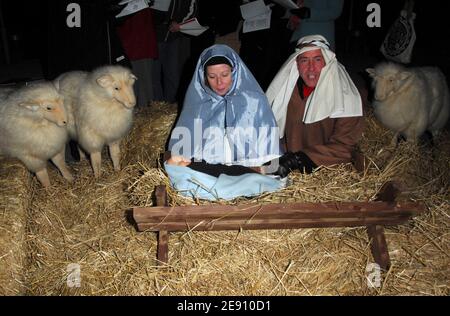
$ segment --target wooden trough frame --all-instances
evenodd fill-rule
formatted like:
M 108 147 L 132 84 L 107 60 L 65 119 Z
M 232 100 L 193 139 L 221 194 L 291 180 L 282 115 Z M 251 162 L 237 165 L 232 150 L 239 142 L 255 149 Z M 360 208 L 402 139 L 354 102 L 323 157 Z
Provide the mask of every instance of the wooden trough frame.
M 154 232 L 158 233 L 157 258 L 160 264 L 168 264 L 168 252 L 169 232 L 192 231 L 250 230 L 343 227 L 366 227 L 374 260 L 383 270 L 388 270 L 390 265 L 389 255 L 383 227 L 397 225 L 407 222 L 411 218 L 425 211 L 425 205 L 411 202 L 399 203 L 394 201 L 400 192 L 399 185 L 394 182 L 387 182 L 380 191 L 375 202 L 343 202 L 321 203 L 283 203 L 259 205 L 259 204 L 235 206 L 227 205 L 191 206 L 179 206 L 171 207 L 167 206 L 166 186 L 158 186 L 155 193 L 158 206 L 146 208 L 133 208 L 133 216 L 139 231 Z

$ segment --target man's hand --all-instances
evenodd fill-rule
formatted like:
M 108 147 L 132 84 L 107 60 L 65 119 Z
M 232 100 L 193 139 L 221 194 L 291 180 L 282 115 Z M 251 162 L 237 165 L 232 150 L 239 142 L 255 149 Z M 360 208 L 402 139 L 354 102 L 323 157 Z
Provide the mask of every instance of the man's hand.
M 271 162 L 271 166 L 276 166 L 278 163 L 278 169 L 272 174 L 277 175 L 284 179 L 291 171 L 298 170 L 303 173 L 310 173 L 318 166 L 304 153 L 300 151 L 295 153 L 289 152 L 286 153 L 282 156 L 276 160 Z
M 279 162 L 278 170 L 274 173 L 282 178 L 285 178 L 290 172 L 294 170 L 299 169 L 299 164 L 296 156 L 295 153 L 289 152 L 288 152 L 279 158 Z

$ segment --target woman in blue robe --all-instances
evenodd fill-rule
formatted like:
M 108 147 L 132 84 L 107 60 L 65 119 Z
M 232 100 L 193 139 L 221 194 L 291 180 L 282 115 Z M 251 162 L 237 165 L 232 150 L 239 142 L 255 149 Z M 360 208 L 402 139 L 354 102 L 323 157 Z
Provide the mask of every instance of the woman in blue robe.
M 165 168 L 175 189 L 184 195 L 213 200 L 221 198 L 230 199 L 241 196 L 252 196 L 277 190 L 282 186 L 278 179 L 261 174 L 262 169 L 270 169 L 272 166 L 262 166 L 280 156 L 278 129 L 274 116 L 264 93 L 251 73 L 234 50 L 224 45 L 215 45 L 206 49 L 201 55 L 186 95 L 181 115 L 171 135 L 169 147 L 172 156 L 165 164 Z

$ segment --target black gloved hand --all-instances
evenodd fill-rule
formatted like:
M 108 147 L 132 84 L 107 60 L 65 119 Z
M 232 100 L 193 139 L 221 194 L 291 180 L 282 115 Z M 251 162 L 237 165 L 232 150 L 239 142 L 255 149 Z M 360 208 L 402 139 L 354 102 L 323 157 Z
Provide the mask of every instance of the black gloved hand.
M 311 17 L 311 12 L 310 8 L 306 7 L 302 7 L 298 9 L 293 9 L 289 11 L 294 15 L 295 15 L 301 19 L 307 19 Z
M 275 175 L 279 175 L 281 178 L 285 178 L 291 171 L 298 169 L 299 165 L 298 166 L 298 161 L 296 156 L 295 153 L 289 152 L 288 152 L 281 156 L 278 160 L 278 169 L 275 173 Z
M 303 173 L 310 173 L 318 166 L 304 153 L 300 151 L 295 153 L 289 152 L 286 153 L 278 159 L 278 165 L 279 163 L 278 170 L 273 174 L 278 175 L 282 178 L 285 178 L 290 172 L 294 170 L 298 170 Z

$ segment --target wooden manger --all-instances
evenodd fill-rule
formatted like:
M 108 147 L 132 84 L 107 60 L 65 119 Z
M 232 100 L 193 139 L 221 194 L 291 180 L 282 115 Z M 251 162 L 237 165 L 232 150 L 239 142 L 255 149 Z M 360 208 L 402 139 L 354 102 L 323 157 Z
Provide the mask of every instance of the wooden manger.
M 336 227 L 366 227 L 374 260 L 383 270 L 388 270 L 390 265 L 389 255 L 384 232 L 384 226 L 392 226 L 405 223 L 411 218 L 425 211 L 425 207 L 422 203 L 404 202 L 395 202 L 396 198 L 400 192 L 399 185 L 394 182 L 387 182 L 380 191 L 375 202 L 344 202 L 322 203 L 285 203 L 242 205 L 238 206 L 226 205 L 191 206 L 167 206 L 166 186 L 158 186 L 155 191 L 157 206 L 145 208 L 137 207 L 133 209 L 133 217 L 137 225 L 138 231 L 147 232 L 156 232 L 158 236 L 157 257 L 159 264 L 168 264 L 168 252 L 169 232 L 198 231 L 249 230 L 276 229 L 323 228 Z

